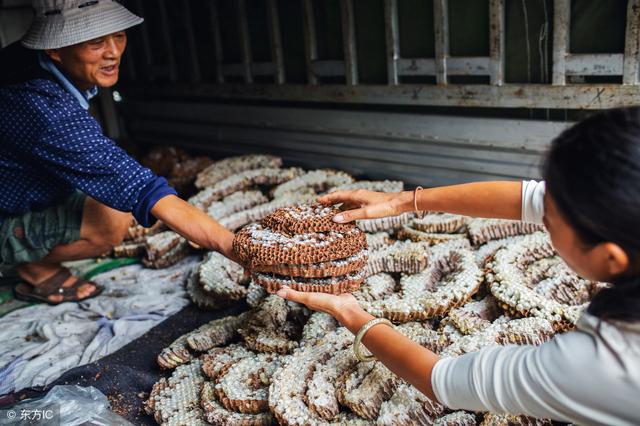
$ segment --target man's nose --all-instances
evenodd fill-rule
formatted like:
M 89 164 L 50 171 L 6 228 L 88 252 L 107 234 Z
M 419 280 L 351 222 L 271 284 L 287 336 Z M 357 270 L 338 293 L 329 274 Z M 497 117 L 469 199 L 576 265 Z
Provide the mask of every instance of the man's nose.
M 123 50 L 121 46 L 116 41 L 113 36 L 109 36 L 106 40 L 105 56 L 108 58 L 117 58 L 121 56 Z

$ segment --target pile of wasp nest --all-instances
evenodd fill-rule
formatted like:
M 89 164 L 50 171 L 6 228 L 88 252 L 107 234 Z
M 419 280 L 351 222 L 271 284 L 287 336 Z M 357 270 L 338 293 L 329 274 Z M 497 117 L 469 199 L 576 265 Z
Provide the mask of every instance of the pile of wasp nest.
M 581 279 L 570 270 L 554 251 L 547 235 L 540 226 L 513 221 L 476 219 L 455 215 L 430 213 L 420 220 L 410 213 L 391 218 L 365 220 L 343 226 L 330 222 L 334 208 L 311 204 L 319 195 L 340 189 L 366 189 L 389 192 L 402 191 L 402 181 L 357 181 L 341 171 L 286 169 L 276 157 L 250 156 L 223 160 L 197 179 L 203 190 L 191 200 L 230 228 L 241 229 L 234 246 L 253 271 L 252 278 L 243 273 L 242 268 L 217 253 L 208 253 L 187 281 L 187 290 L 193 301 L 203 308 L 215 309 L 244 299 L 251 309 L 241 314 L 214 320 L 180 337 L 158 355 L 158 364 L 169 373 L 152 388 L 145 410 L 159 423 L 169 425 L 418 425 L 547 425 L 551 421 L 518 415 L 453 411 L 433 401 L 378 362 L 358 362 L 352 350 L 353 335 L 327 314 L 318 313 L 269 293 L 283 283 L 304 290 L 335 290 L 321 280 L 360 274 L 360 286 L 346 287 L 367 311 L 395 322 L 398 331 L 443 357 L 455 357 L 497 344 L 540 345 L 575 326 L 577 319 L 602 284 Z M 317 235 L 351 235 L 349 244 Z

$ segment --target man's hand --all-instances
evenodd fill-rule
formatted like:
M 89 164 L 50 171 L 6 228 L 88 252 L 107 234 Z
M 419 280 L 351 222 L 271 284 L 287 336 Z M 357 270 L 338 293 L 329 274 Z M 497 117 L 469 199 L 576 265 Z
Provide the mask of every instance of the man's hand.
M 217 239 L 216 243 L 217 245 L 216 250 L 222 254 L 226 257 L 236 262 L 237 263 L 241 264 L 239 259 L 233 250 L 232 244 L 234 238 L 234 234 L 228 230 L 224 230 L 217 235 Z

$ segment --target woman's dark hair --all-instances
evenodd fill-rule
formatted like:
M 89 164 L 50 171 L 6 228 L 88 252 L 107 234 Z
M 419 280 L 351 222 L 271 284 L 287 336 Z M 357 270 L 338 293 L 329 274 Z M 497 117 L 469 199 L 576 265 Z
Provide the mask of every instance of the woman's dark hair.
M 572 226 L 582 241 L 589 246 L 604 242 L 613 242 L 620 246 L 630 258 L 633 273 L 617 280 L 612 287 L 601 291 L 594 297 L 588 309 L 589 313 L 604 319 L 631 321 L 640 321 L 640 276 L 637 270 L 640 260 L 640 107 L 607 110 L 594 115 L 566 130 L 553 141 L 544 166 L 544 174 L 547 190 L 563 216 Z

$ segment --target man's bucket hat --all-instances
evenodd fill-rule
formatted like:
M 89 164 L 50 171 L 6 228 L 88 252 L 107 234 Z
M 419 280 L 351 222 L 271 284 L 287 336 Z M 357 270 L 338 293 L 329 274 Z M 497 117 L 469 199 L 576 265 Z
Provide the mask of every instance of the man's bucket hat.
M 116 0 L 34 0 L 35 18 L 30 28 L 21 41 L 22 45 L 31 49 L 56 49 L 80 43 L 127 29 L 143 22 L 142 18 L 130 12 Z

